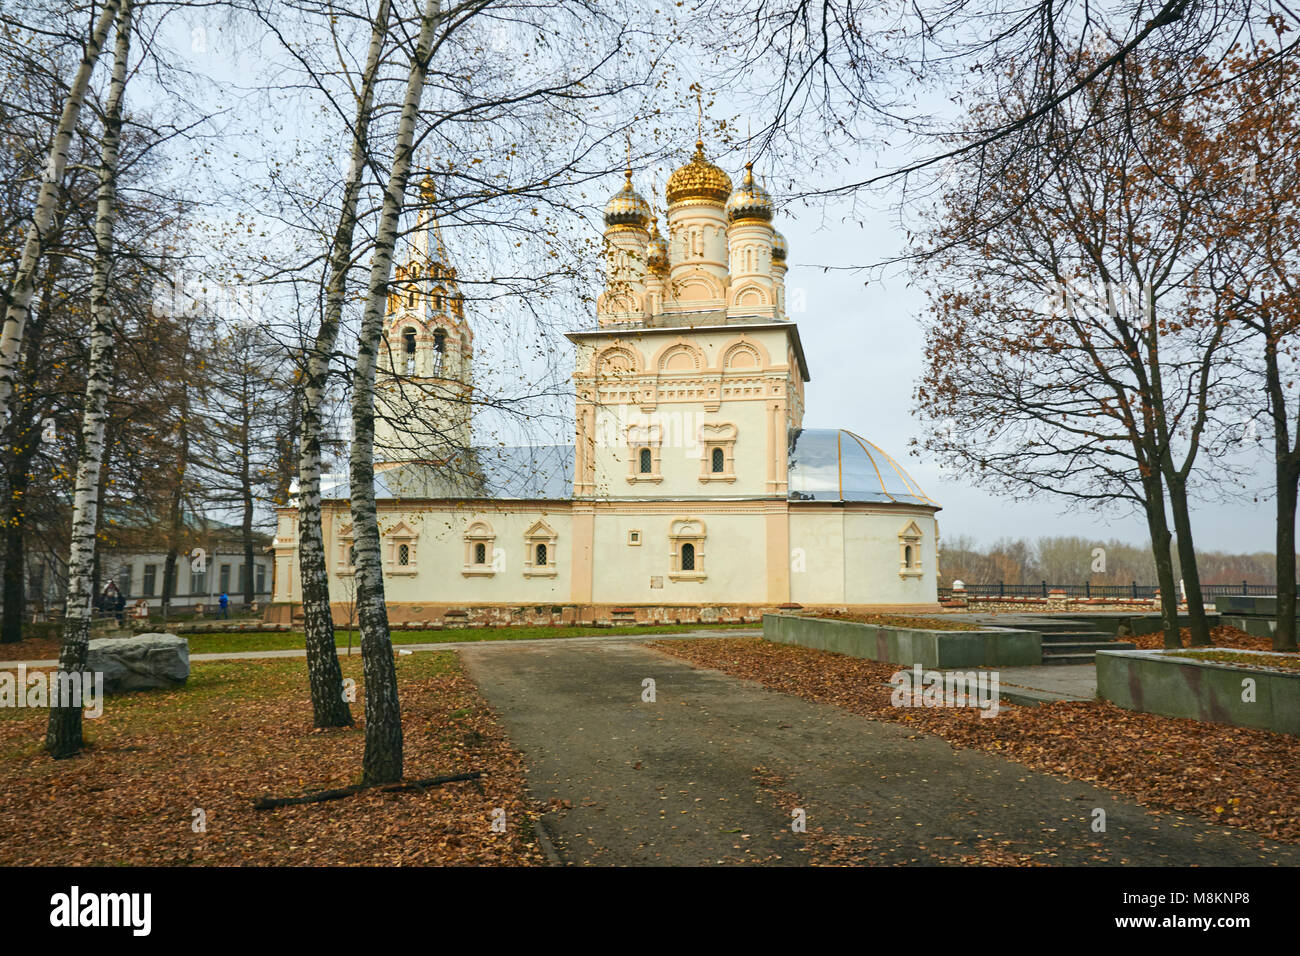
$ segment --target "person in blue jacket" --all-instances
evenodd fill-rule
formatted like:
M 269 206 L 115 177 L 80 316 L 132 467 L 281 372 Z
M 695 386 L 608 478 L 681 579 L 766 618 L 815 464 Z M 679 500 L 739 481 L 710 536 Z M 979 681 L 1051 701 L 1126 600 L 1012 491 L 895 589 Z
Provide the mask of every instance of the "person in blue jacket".
M 219 612 L 219 618 L 228 619 L 228 611 L 229 599 L 227 593 L 223 591 L 220 595 L 219 600 L 220 611 Z

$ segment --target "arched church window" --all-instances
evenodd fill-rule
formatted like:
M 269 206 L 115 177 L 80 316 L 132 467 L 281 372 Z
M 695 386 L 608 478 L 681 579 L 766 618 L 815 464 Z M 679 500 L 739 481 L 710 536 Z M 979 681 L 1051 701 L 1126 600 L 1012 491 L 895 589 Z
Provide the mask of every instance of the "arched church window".
M 464 564 L 461 573 L 466 576 L 491 576 L 501 569 L 496 566 L 495 532 L 487 522 L 479 520 L 469 524 L 464 533 Z
M 415 307 L 416 303 L 416 293 L 413 291 L 409 291 L 407 298 L 407 303 L 408 307 Z
M 350 567 L 354 567 L 356 563 L 356 551 L 354 546 L 350 546 L 348 550 L 348 564 Z
M 433 339 L 434 355 L 434 374 L 439 375 L 442 373 L 446 348 L 446 332 L 442 329 L 437 329 L 434 333 Z
M 700 482 L 734 482 L 737 477 L 734 471 L 734 451 L 738 433 L 735 423 L 725 422 L 721 423 L 706 423 L 700 426 L 699 435 L 703 449 L 700 461 Z
M 525 558 L 523 572 L 524 577 L 555 577 L 558 571 L 554 560 L 557 556 L 557 534 L 544 520 L 537 520 L 525 533 Z
M 918 577 L 924 574 L 921 561 L 923 541 L 923 533 L 915 521 L 909 521 L 899 533 L 900 561 L 900 574 L 904 577 Z
M 405 370 L 406 374 L 411 375 L 415 374 L 416 366 L 416 351 L 417 337 L 415 329 L 409 327 L 404 329 L 402 334 L 403 342 L 403 350 L 405 357 Z
M 410 562 L 410 547 L 406 544 L 400 544 L 397 550 L 397 562 L 399 566 L 409 566 Z
M 662 426 L 657 424 L 651 425 L 631 425 L 626 428 L 626 441 L 627 481 L 631 483 L 646 482 L 662 482 L 661 462 Z
M 688 580 L 701 580 L 705 578 L 706 565 L 704 549 L 707 538 L 707 531 L 704 522 L 697 518 L 680 518 L 671 522 L 669 530 L 669 539 L 671 543 L 672 565 L 669 576 L 673 581 Z

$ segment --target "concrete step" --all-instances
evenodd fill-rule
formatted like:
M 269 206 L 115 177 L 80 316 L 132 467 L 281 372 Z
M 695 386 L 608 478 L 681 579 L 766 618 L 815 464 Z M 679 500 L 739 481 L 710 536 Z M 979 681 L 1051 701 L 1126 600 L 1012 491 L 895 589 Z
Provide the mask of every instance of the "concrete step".
M 1125 650 L 1136 649 L 1136 645 L 1130 642 L 1112 641 L 1073 641 L 1071 642 L 1059 642 L 1043 645 L 1044 656 L 1062 654 L 1078 653 L 1102 649 L 1113 650 Z
M 1051 655 L 1043 654 L 1042 665 L 1055 665 L 1088 664 L 1095 662 L 1095 650 L 1084 653 L 1071 653 Z
M 1044 644 L 1077 641 L 1109 641 L 1113 636 L 1104 631 L 1089 631 L 1071 630 L 1067 631 L 1046 632 L 1042 634 Z
M 1136 649 L 1136 645 L 1130 642 L 1109 640 L 1081 641 L 1043 643 L 1042 648 L 1042 661 L 1044 665 L 1095 663 L 1096 651 L 1101 650 L 1129 650 Z

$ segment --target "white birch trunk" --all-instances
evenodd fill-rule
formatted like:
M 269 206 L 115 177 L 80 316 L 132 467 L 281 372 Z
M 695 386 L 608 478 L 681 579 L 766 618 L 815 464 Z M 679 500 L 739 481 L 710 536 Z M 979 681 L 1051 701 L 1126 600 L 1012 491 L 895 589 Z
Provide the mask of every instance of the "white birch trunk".
M 337 658 L 321 514 L 321 411 L 326 391 L 331 356 L 336 346 L 352 256 L 358 204 L 373 112 L 374 92 L 390 15 L 391 0 L 382 0 L 375 17 L 354 120 L 349 169 L 344 184 L 344 199 L 331 251 L 328 282 L 321 324 L 312 348 L 305 357 L 300 446 L 298 535 L 308 675 L 316 727 L 350 726 L 354 721 L 344 695 L 340 665 Z
M 36 285 L 36 272 L 47 236 L 55 218 L 58 196 L 67 162 L 69 148 L 75 131 L 91 76 L 114 20 L 118 14 L 120 0 L 108 0 L 84 50 L 82 59 L 68 92 L 47 161 L 31 222 L 27 231 L 19 264 L 11 287 L 3 328 L 0 332 L 0 421 L 7 417 L 21 351 L 23 337 Z
M 391 169 L 383 201 L 360 333 L 353 379 L 353 437 L 350 453 L 350 492 L 356 562 L 356 601 L 365 683 L 366 746 L 363 761 L 363 783 L 370 784 L 400 781 L 403 772 L 402 731 L 394 658 L 387 619 L 374 488 L 374 417 L 376 368 L 398 227 L 411 166 L 415 127 L 435 37 L 443 18 L 439 0 L 426 0 L 418 43 L 410 67 Z
M 105 125 L 101 148 L 95 232 L 95 253 L 91 289 L 91 345 L 82 423 L 83 448 L 76 475 L 65 619 L 59 669 L 63 673 L 76 674 L 85 670 L 92 608 L 92 579 L 96 542 L 97 514 L 113 362 L 113 330 L 108 298 L 116 209 L 116 191 L 124 93 L 130 49 L 132 0 L 122 0 L 117 18 L 115 57 L 105 113 Z M 82 701 L 51 701 L 46 748 L 56 758 L 73 756 L 82 749 Z

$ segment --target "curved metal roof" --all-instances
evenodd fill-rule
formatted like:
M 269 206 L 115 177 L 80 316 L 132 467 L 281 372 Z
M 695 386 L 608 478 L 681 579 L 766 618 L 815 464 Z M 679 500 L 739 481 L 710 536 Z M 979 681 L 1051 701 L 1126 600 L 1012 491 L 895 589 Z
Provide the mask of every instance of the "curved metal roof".
M 876 445 L 854 433 L 843 429 L 801 429 L 793 435 L 789 457 L 789 499 L 794 500 L 816 500 L 870 502 L 894 502 L 938 507 L 938 503 L 929 497 L 899 463 Z

